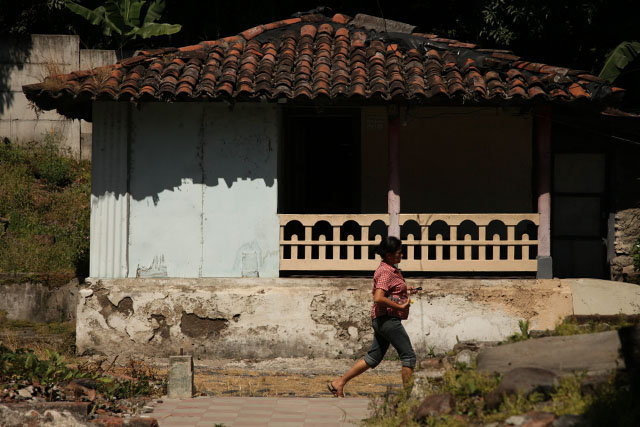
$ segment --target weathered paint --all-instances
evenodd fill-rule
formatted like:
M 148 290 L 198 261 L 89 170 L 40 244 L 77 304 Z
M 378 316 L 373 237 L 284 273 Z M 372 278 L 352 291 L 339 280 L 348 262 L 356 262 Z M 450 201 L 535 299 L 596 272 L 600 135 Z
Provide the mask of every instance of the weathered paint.
M 125 103 L 96 103 L 94 125 L 94 187 L 92 218 L 91 275 L 95 277 L 235 277 L 246 276 L 277 277 L 279 270 L 279 222 L 277 214 L 277 154 L 279 135 L 278 106 L 262 104 L 242 105 L 231 110 L 223 104 L 183 103 L 162 104 L 150 103 L 134 109 Z
M 79 301 L 77 313 L 77 344 L 79 353 L 90 350 L 105 354 L 168 355 L 177 354 L 180 348 L 204 358 L 221 357 L 298 357 L 302 356 L 339 357 L 362 356 L 369 346 L 372 336 L 370 321 L 371 295 L 371 279 L 245 279 L 145 279 L 87 280 L 93 293 Z M 409 285 L 424 287 L 423 294 L 416 296 L 406 328 L 417 350 L 424 355 L 431 346 L 442 352 L 450 349 L 458 339 L 501 340 L 518 330 L 518 320 L 529 319 L 533 329 L 553 328 L 559 320 L 573 312 L 570 288 L 558 280 L 544 280 L 410 279 Z
M 116 103 L 96 102 L 93 107 L 93 121 L 94 125 L 91 196 L 90 245 L 90 276 L 110 278 L 126 277 L 127 273 L 128 196 L 127 189 L 127 176 L 128 150 L 127 146 L 128 132 L 128 105 L 124 103 Z

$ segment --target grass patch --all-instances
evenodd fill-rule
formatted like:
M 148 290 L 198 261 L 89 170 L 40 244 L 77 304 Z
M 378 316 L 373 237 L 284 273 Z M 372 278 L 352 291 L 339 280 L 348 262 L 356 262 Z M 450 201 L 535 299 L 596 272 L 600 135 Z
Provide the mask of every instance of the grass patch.
M 47 356 L 47 351 L 53 351 L 68 357 L 74 357 L 76 348 L 75 343 L 75 322 L 62 322 L 40 323 L 22 320 L 14 320 L 6 318 L 6 313 L 0 310 L 0 343 L 8 348 L 12 351 L 22 348 L 30 348 L 37 356 L 42 358 Z
M 380 427 L 403 425 L 410 426 L 424 425 L 445 427 L 469 425 L 485 425 L 491 423 L 501 423 L 511 416 L 523 414 L 532 411 L 553 412 L 556 416 L 569 415 L 580 415 L 592 425 L 605 425 L 636 426 L 640 420 L 640 408 L 637 404 L 640 399 L 640 384 L 633 375 L 626 372 L 612 373 L 608 381 L 596 388 L 584 387 L 584 374 L 578 373 L 564 377 L 557 388 L 547 397 L 540 393 L 506 396 L 498 409 L 492 410 L 485 406 L 484 397 L 499 385 L 500 377 L 478 373 L 474 368 L 461 365 L 447 371 L 441 380 L 432 381 L 424 387 L 424 395 L 439 394 L 451 394 L 456 401 L 453 413 L 429 417 L 421 424 L 412 417 L 421 402 L 412 398 L 403 390 L 396 394 L 390 393 L 371 399 L 372 417 L 365 421 L 365 425 Z
M 4 279 L 25 281 L 36 279 L 46 284 L 57 285 L 65 283 L 75 276 L 82 279 L 88 276 L 89 252 L 90 186 L 90 162 L 70 159 L 61 148 L 61 139 L 56 133 L 48 133 L 42 143 L 32 143 L 18 146 L 5 139 L 0 146 L 0 217 L 9 220 L 0 236 L 0 273 L 5 273 Z
M 638 322 L 637 316 L 620 315 L 614 316 L 598 316 L 580 321 L 576 316 L 569 316 L 565 318 L 561 324 L 557 326 L 551 334 L 553 336 L 563 336 L 601 332 L 617 329 L 634 325 Z

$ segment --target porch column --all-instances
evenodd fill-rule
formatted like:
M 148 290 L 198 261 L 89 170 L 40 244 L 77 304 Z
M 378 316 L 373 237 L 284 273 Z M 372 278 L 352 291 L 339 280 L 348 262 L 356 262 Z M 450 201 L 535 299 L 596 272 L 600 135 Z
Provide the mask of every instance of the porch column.
M 400 228 L 399 224 L 400 202 L 399 153 L 400 139 L 400 119 L 396 117 L 389 120 L 388 127 L 388 147 L 389 175 L 388 204 L 389 222 L 388 235 L 400 238 Z
M 551 109 L 548 105 L 538 109 L 536 113 L 537 155 L 538 212 L 540 216 L 540 222 L 538 232 L 537 278 L 542 279 L 549 279 L 553 277 L 553 273 L 551 251 L 551 199 L 550 195 L 551 187 Z

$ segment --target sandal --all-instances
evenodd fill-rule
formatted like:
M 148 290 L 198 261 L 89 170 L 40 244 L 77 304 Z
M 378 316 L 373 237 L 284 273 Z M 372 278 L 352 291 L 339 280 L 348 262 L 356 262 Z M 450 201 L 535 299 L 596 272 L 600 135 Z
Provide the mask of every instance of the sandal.
M 345 396 L 337 390 L 332 384 L 330 381 L 327 385 L 328 390 L 336 397 L 337 397 L 341 398 Z

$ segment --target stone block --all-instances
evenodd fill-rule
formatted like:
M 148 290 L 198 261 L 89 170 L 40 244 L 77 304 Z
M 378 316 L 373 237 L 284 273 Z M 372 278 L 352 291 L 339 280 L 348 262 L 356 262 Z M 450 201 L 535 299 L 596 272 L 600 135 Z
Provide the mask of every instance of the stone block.
M 536 279 L 553 279 L 553 268 L 552 257 L 548 256 L 538 256 L 537 259 L 538 267 Z
M 607 373 L 617 369 L 624 369 L 625 363 L 620 356 L 621 342 L 617 330 L 599 333 L 569 336 L 548 337 L 483 349 L 479 354 L 477 360 L 477 369 L 482 372 L 495 372 L 503 374 L 515 368 L 534 367 L 548 370 L 558 374 L 586 371 L 589 374 Z
M 193 396 L 194 386 L 194 373 L 193 356 L 170 356 L 169 361 L 168 398 L 190 398 Z

